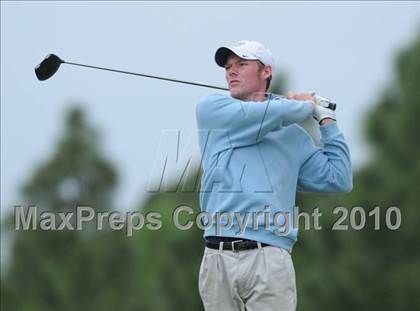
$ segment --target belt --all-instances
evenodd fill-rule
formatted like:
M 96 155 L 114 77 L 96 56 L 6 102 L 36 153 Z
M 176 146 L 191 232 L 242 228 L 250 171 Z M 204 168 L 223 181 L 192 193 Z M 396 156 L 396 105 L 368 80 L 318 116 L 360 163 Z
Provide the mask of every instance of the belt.
M 223 243 L 222 248 L 224 250 L 238 251 L 247 250 L 258 248 L 259 243 L 262 247 L 269 246 L 269 244 L 261 243 L 251 240 L 239 240 L 229 241 L 213 242 L 205 239 L 205 243 L 206 247 L 213 249 L 220 249 L 220 244 Z

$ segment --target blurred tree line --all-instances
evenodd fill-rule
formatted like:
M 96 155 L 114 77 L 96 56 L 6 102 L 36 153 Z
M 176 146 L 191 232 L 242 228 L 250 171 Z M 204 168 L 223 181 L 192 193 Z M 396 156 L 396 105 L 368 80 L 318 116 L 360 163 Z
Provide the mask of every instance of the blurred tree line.
M 370 112 L 365 125 L 366 134 L 374 153 L 371 162 L 354 174 L 354 190 L 346 195 L 322 196 L 311 194 L 298 194 L 297 205 L 310 213 L 314 207 L 319 207 L 322 214 L 320 224 L 324 230 L 302 230 L 293 254 L 297 278 L 299 310 L 408 310 L 420 308 L 420 267 L 418 190 L 420 181 L 420 123 L 416 120 L 420 113 L 420 37 L 413 45 L 399 55 L 397 62 L 396 78 Z M 13 216 L 3 223 L 2 233 L 6 230 L 13 232 L 13 241 L 7 269 L 1 276 L 1 309 L 6 311 L 71 310 L 143 310 L 164 311 L 176 308 L 180 310 L 202 310 L 198 289 L 198 272 L 203 249 L 202 232 L 195 227 L 186 231 L 176 229 L 171 220 L 173 209 L 180 205 L 189 205 L 199 212 L 198 192 L 155 193 L 138 210 L 145 214 L 152 211 L 161 213 L 163 226 L 157 231 L 141 229 L 128 238 L 124 230 L 96 230 L 92 227 L 81 230 L 45 231 L 39 230 L 13 231 Z M 75 211 L 77 205 L 91 206 L 98 211 L 117 211 L 111 197 L 119 179 L 115 169 L 102 155 L 98 143 L 98 134 L 89 126 L 81 110 L 75 108 L 67 116 L 66 129 L 51 158 L 37 168 L 22 190 L 24 202 L 55 213 Z M 367 222 L 362 230 L 332 231 L 332 225 L 339 218 L 330 211 L 336 206 L 360 206 L 368 211 L 380 205 L 380 230 L 374 230 L 374 217 L 366 217 Z M 391 231 L 385 225 L 385 209 L 391 206 L 399 206 L 402 214 L 402 222 L 399 230 Z

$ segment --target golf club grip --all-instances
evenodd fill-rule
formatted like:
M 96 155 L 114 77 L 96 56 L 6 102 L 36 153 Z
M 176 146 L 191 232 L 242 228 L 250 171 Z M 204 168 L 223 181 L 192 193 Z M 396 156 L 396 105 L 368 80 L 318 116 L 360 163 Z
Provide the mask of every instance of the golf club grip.
M 62 61 L 62 63 L 95 69 L 96 69 L 126 74 L 156 79 L 172 82 L 182 83 L 185 84 L 204 87 L 221 90 L 228 91 L 230 90 L 227 88 L 210 85 L 206 84 L 187 81 L 156 76 L 125 71 L 121 70 L 107 68 L 89 65 L 87 65 L 76 63 L 64 61 Z M 328 107 L 329 109 L 334 110 L 336 109 L 336 104 L 334 103 L 330 103 Z M 287 98 L 287 97 L 283 95 L 273 94 L 273 95 L 285 98 Z

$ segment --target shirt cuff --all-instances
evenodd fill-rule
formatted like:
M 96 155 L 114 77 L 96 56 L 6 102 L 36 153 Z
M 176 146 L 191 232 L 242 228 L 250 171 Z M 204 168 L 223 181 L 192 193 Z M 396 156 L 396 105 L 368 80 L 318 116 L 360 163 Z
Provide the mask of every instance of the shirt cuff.
M 320 129 L 321 135 L 323 139 L 327 139 L 332 137 L 336 135 L 341 133 L 338 127 L 336 122 L 334 122 L 332 123 L 320 126 Z
M 310 101 L 303 101 L 304 103 L 304 107 L 305 107 L 304 112 L 305 116 L 306 114 L 308 119 L 310 117 L 313 115 L 314 109 L 313 103 Z

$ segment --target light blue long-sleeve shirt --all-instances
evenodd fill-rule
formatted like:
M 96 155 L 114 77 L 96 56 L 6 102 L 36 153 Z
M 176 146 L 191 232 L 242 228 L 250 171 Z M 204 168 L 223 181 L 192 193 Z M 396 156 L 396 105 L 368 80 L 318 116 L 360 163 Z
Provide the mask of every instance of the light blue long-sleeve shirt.
M 352 188 L 352 174 L 349 150 L 342 134 L 335 123 L 320 127 L 323 147 L 316 147 L 307 132 L 296 124 L 312 116 L 312 104 L 306 101 L 290 100 L 278 97 L 274 97 L 262 102 L 242 101 L 227 95 L 216 94 L 205 97 L 197 106 L 196 114 L 199 131 L 199 143 L 202 155 L 202 164 L 203 174 L 201 182 L 200 200 L 201 210 L 213 216 L 213 221 L 204 232 L 204 236 L 223 236 L 249 239 L 284 248 L 290 252 L 297 239 L 298 230 L 294 215 L 296 191 L 332 193 L 349 192 Z M 216 227 L 218 212 L 222 226 Z M 229 223 L 229 216 L 233 223 Z

